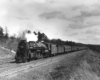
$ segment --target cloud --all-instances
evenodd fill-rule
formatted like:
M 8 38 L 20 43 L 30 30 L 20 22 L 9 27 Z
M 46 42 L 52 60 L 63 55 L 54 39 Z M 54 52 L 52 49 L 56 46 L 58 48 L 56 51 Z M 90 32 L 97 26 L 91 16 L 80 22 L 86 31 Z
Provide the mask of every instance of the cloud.
M 74 17 L 76 18 L 85 18 L 95 16 L 100 16 L 100 6 L 98 5 L 92 5 L 88 6 L 80 5 L 79 6 L 75 6 L 71 9 L 75 11 L 76 10 L 78 10 L 80 13 L 81 14 Z
M 77 33 L 73 33 L 68 36 L 77 36 L 79 34 Z
M 83 38 L 77 39 L 80 41 L 87 44 L 100 44 L 100 36 L 94 36 L 90 35 L 85 38 Z
M 95 25 L 99 25 L 100 23 L 100 17 L 97 16 L 100 16 L 100 9 L 99 11 L 100 6 L 90 5 L 91 6 L 81 5 L 77 5 L 79 6 L 74 6 L 71 8 L 69 9 L 71 10 L 65 10 L 68 8 L 66 7 L 62 10 L 58 9 L 60 10 L 56 11 L 58 10 L 54 11 L 56 10 L 49 12 L 51 11 L 47 12 L 49 11 L 40 14 L 39 16 L 41 19 L 45 19 L 49 20 L 52 19 L 53 20 L 54 19 L 65 20 L 66 22 L 69 21 L 69 26 L 65 26 L 68 27 L 71 29 L 81 29 L 94 26 Z M 96 17 L 97 18 L 99 19 L 97 21 Z M 96 19 L 96 22 L 95 20 Z M 55 21 L 56 23 L 56 20 Z
M 98 22 L 95 23 L 94 21 L 92 24 L 91 19 L 89 22 L 85 22 L 85 20 L 83 21 L 73 21 L 71 24 L 70 22 L 68 28 L 71 29 L 75 29 L 73 30 L 78 29 L 82 29 L 89 28 L 100 25 L 100 23 Z
M 15 19 L 24 20 L 30 20 L 30 18 L 26 18 L 18 17 Z
M 72 22 L 74 23 L 70 23 L 68 27 L 72 29 L 78 29 L 87 28 L 87 25 L 82 22 L 76 22 L 78 23 Z
M 77 20 L 77 18 L 81 20 L 83 20 L 89 17 L 91 17 L 96 16 L 94 17 L 99 16 L 100 16 L 100 11 L 98 7 L 92 10 L 86 9 L 88 10 L 80 10 L 81 15 L 79 15 L 73 18 L 76 18 Z
M 96 29 L 92 29 L 94 30 L 91 29 L 89 31 L 88 29 L 85 33 L 85 34 L 89 34 L 90 35 L 95 36 L 100 34 L 100 30 Z
M 53 19 L 54 18 L 66 20 L 66 16 L 61 12 L 59 11 L 54 11 L 52 12 L 46 12 L 39 15 L 41 18 L 49 19 Z
M 80 15 L 77 15 L 69 19 L 69 20 L 73 22 L 69 24 L 69 27 L 73 29 L 81 29 L 94 26 L 99 25 L 100 25 L 100 8 L 99 10 L 100 6 L 96 5 L 98 6 L 94 5 L 88 6 L 80 5 L 78 6 L 74 6 L 72 9 L 72 10 L 80 12 Z
M 48 0 L 8 0 L 6 1 L 11 2 L 24 3 L 30 3 L 34 2 L 39 3 L 44 3 Z
M 83 42 L 83 43 L 96 44 L 100 44 L 100 30 L 99 26 L 97 27 L 93 27 L 83 30 L 81 33 L 77 31 L 78 33 L 78 35 L 76 36 L 72 36 L 75 38 L 77 38 L 77 40 Z
M 75 1 L 71 0 L 6 0 L 0 0 L 0 25 L 5 27 L 6 25 L 9 29 L 9 33 L 11 30 L 11 34 L 15 32 L 18 33 L 18 31 L 25 30 L 23 29 L 39 30 L 44 32 L 51 38 L 58 38 L 65 39 L 76 40 L 76 41 L 79 39 L 86 39 L 88 35 L 89 36 L 93 34 L 99 38 L 98 33 L 97 33 L 91 29 L 91 31 L 88 31 L 86 32 L 87 29 L 94 27 L 98 25 L 100 25 L 100 11 L 99 9 L 100 7 L 96 5 L 93 4 L 98 3 L 98 0 L 73 0 Z M 85 32 L 81 33 L 83 29 L 84 31 Z M 80 41 L 82 40 L 78 40 Z
M 98 10 L 94 10 L 89 12 L 85 11 L 81 11 L 81 16 L 78 17 L 83 17 L 83 18 L 87 17 L 96 16 L 100 16 L 100 11 Z

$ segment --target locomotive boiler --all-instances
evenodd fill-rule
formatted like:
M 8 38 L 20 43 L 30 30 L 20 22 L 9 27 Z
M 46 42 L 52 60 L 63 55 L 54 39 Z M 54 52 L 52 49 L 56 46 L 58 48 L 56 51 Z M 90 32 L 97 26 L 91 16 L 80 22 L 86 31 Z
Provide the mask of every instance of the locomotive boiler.
M 29 61 L 33 59 L 36 59 L 50 56 L 50 52 L 49 47 L 46 43 L 38 42 L 31 41 L 27 42 L 26 40 L 21 40 L 18 45 L 18 47 L 15 58 L 16 62 L 24 62 Z

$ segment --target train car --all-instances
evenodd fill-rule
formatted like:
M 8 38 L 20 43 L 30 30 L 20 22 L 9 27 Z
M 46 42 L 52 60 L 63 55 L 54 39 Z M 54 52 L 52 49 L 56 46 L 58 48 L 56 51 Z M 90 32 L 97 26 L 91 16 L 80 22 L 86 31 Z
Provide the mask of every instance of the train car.
M 56 44 L 51 44 L 50 54 L 52 55 L 56 55 L 58 53 L 57 49 L 58 51 L 57 46 Z
M 71 51 L 76 51 L 77 50 L 77 46 L 71 46 Z
M 70 52 L 71 50 L 71 46 L 65 45 L 64 46 L 65 52 Z
M 64 49 L 62 45 L 58 45 L 57 48 L 57 53 L 59 54 L 64 52 Z

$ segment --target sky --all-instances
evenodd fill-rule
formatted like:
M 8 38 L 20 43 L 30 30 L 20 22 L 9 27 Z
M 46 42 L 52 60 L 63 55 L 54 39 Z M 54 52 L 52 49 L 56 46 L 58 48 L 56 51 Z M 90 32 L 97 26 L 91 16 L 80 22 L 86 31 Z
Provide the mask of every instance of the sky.
M 88 44 L 100 44 L 100 0 L 0 0 L 0 26 L 1 26 L 5 29 L 6 26 L 10 35 L 14 35 L 14 34 L 18 35 L 23 31 L 27 29 L 29 29 L 32 31 L 40 31 L 45 33 L 50 39 L 55 38 L 59 38 L 63 40 L 71 40 L 76 42 L 80 42 Z

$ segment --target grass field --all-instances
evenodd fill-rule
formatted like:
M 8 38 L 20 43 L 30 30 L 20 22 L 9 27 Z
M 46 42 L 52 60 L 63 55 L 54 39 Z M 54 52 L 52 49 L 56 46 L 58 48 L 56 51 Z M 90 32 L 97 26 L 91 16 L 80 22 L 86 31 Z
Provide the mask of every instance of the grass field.
M 8 80 L 100 80 L 100 54 L 96 52 L 94 52 L 90 50 L 88 50 L 81 52 L 82 51 L 78 52 L 74 53 L 76 54 L 71 53 L 73 54 L 70 53 L 63 58 L 63 57 L 55 63 L 52 63 L 52 60 L 51 63 L 53 64 L 46 63 L 49 64 L 45 66 L 45 63 L 42 68 L 42 66 L 34 70 L 30 70 L 25 72 L 20 72 L 20 75 L 19 73 L 18 77 L 11 79 Z M 68 56 L 69 55 L 71 56 Z
M 100 54 L 97 54 L 91 51 L 89 51 L 89 53 L 84 56 L 82 61 L 81 61 L 79 66 L 71 75 L 71 79 L 69 80 L 100 80 Z
M 3 50 L 0 46 L 0 59 L 10 58 L 15 56 L 15 54 L 8 50 L 4 49 Z
M 76 68 L 77 70 L 77 68 L 80 64 L 80 60 L 81 61 L 83 56 L 85 55 L 83 54 L 80 55 L 79 53 L 78 55 L 74 55 L 76 56 L 70 58 L 70 60 L 64 59 L 62 59 L 59 63 L 58 62 L 59 66 L 57 66 L 52 70 L 53 71 L 49 73 L 52 79 L 53 80 L 70 80 L 71 76 L 71 72 L 72 74 Z
M 96 53 L 90 50 L 87 50 L 84 54 L 75 56 L 76 57 L 69 59 L 71 60 L 63 59 L 60 61 L 58 62 L 60 63 L 55 64 L 55 67 L 52 67 L 52 68 L 51 72 L 50 72 L 46 74 L 41 75 L 44 77 L 45 75 L 45 80 L 100 80 L 100 54 L 98 53 Z M 34 78 L 33 80 L 35 80 Z

